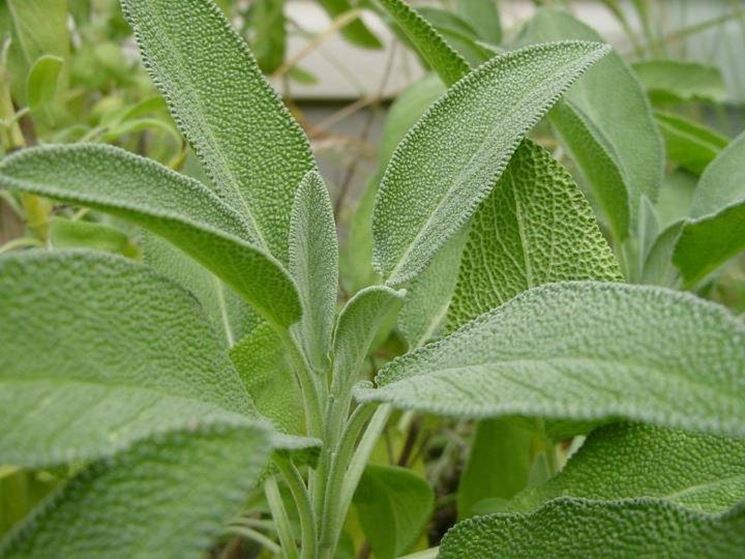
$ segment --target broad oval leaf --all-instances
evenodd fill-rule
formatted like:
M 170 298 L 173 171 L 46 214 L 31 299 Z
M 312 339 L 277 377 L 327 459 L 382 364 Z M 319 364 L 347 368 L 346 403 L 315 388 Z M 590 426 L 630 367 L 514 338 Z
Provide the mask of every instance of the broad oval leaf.
M 554 498 L 566 496 L 600 500 L 613 500 L 629 498 L 650 497 L 665 499 L 702 512 L 721 512 L 735 505 L 745 497 L 745 439 L 736 439 L 635 424 L 616 424 L 599 428 L 591 433 L 583 445 L 571 458 L 559 474 L 544 484 L 519 494 L 509 504 L 509 510 L 525 510 L 536 507 Z
M 282 263 L 287 263 L 289 222 L 294 193 L 306 173 L 316 168 L 307 138 L 266 80 L 242 38 L 231 29 L 224 15 L 211 0 L 122 0 L 123 11 L 133 28 L 146 65 L 156 85 L 165 98 L 177 124 L 198 155 L 213 182 L 214 187 L 234 209 L 248 219 L 254 237 Z
M 80 559 L 94 557 L 121 558 L 169 558 L 200 557 L 214 541 L 228 520 L 239 513 L 249 491 L 258 480 L 271 449 L 271 441 L 266 427 L 244 418 L 234 422 L 213 422 L 172 432 L 141 441 L 108 459 L 90 465 L 35 511 L 15 532 L 11 532 L 0 547 L 0 555 L 6 559 L 39 558 L 57 558 Z
M 741 505 L 719 516 L 696 512 L 662 500 L 647 499 L 607 502 L 565 498 L 554 500 L 531 514 L 497 514 L 465 520 L 450 530 L 443 540 L 438 558 L 443 559 L 487 557 L 491 558 L 574 557 L 612 559 L 625 559 L 629 557 L 653 557 L 657 558 L 704 557 L 712 559 L 729 559 L 740 556 L 745 545 L 745 506 Z
M 608 52 L 608 47 L 598 43 L 576 41 L 533 46 L 495 57 L 456 83 L 420 120 L 398 146 L 387 168 L 380 187 L 373 214 L 374 258 L 376 267 L 391 285 L 401 284 L 422 271 L 441 247 L 457 232 L 474 213 L 478 205 L 489 193 L 525 134 L 588 67 Z
M 131 221 L 167 239 L 199 261 L 230 285 L 270 321 L 281 327 L 287 327 L 301 317 L 301 310 L 296 290 L 290 276 L 275 259 L 254 245 L 256 241 L 244 219 L 198 181 L 176 173 L 159 164 L 114 147 L 91 144 L 34 148 L 20 151 L 0 162 L 0 185 L 7 187 L 101 210 Z
M 592 282 L 567 282 L 534 288 L 470 322 L 446 338 L 394 360 L 380 371 L 376 380 L 378 388 L 358 387 L 355 392 L 359 400 L 389 402 L 398 407 L 461 417 L 493 417 L 515 415 L 586 421 L 630 420 L 736 436 L 745 436 L 745 403 L 740 397 L 745 389 L 745 325 L 724 308 L 686 294 L 655 287 Z
M 574 280 L 619 281 L 622 277 L 613 253 L 600 231 L 591 208 L 568 171 L 544 149 L 526 139 L 513 157 L 500 180 L 474 216 L 461 263 L 457 286 L 448 313 L 448 329 L 453 330 L 481 314 L 506 302 L 525 290 L 546 283 Z
M 680 271 L 686 285 L 693 286 L 716 268 L 745 248 L 745 134 L 741 134 L 709 165 L 702 176 L 694 193 L 689 212 L 692 220 L 684 226 L 682 233 L 674 252 L 673 261 Z

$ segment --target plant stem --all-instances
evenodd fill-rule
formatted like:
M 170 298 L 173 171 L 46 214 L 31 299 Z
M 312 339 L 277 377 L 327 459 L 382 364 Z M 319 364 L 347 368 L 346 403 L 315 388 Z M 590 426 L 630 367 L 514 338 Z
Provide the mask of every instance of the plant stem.
M 436 559 L 439 553 L 439 547 L 429 548 L 429 549 L 417 552 L 400 557 L 399 559 Z
M 303 478 L 295 465 L 287 458 L 277 456 L 274 461 L 288 485 L 292 495 L 300 518 L 301 530 L 301 557 L 304 559 L 314 559 L 317 554 L 316 525 L 316 518 L 313 512 L 306 487 Z
M 231 526 L 226 529 L 226 533 L 240 536 L 258 543 L 275 555 L 281 553 L 282 549 L 272 540 L 260 532 L 248 527 L 242 526 Z
M 264 487 L 266 498 L 276 526 L 278 535 L 282 550 L 285 559 L 299 559 L 297 547 L 293 533 L 275 477 L 271 476 L 264 482 Z

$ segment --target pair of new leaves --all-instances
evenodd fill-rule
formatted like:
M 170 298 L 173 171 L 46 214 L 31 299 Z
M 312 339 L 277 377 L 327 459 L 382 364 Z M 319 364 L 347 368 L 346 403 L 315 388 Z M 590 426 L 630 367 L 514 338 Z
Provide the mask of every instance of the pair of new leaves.
M 358 388 L 357 398 L 462 417 L 535 416 L 564 421 L 561 427 L 619 418 L 735 436 L 745 435 L 745 411 L 736 396 L 742 384 L 742 325 L 720 308 L 668 290 L 576 281 L 536 288 L 483 315 L 483 295 L 501 302 L 539 283 L 568 279 L 619 279 L 614 261 L 572 179 L 543 150 L 525 141 L 495 189 L 495 184 L 529 129 L 588 66 L 607 52 L 597 43 L 568 42 L 531 47 L 498 57 L 458 81 L 405 138 L 393 156 L 382 183 L 373 221 L 376 265 L 393 287 L 417 278 L 476 213 L 460 277 L 481 276 L 487 287 L 460 286 L 453 305 L 452 329 L 477 314 L 481 316 L 444 339 L 393 362 L 378 375 L 378 388 Z M 84 254 L 12 256 L 3 261 L 4 292 L 16 295 L 2 307 L 4 323 L 23 324 L 27 315 L 40 318 L 3 336 L 6 415 L 19 428 L 2 442 L 3 459 L 31 467 L 113 455 L 76 478 L 5 545 L 9 555 L 60 553 L 71 556 L 120 550 L 180 554 L 204 547 L 228 512 L 234 511 L 271 449 L 303 448 L 310 442 L 280 435 L 256 421 L 238 376 L 190 298 L 165 279 L 124 261 Z M 358 293 L 341 315 L 332 350 L 336 288 L 336 242 L 325 189 L 317 174 L 305 137 L 263 79 L 246 48 L 209 1 L 192 0 L 178 4 L 125 0 L 124 5 L 152 74 L 184 134 L 197 152 L 211 179 L 209 187 L 114 148 L 85 145 L 31 149 L 5 160 L 0 171 L 5 186 L 103 210 L 137 223 L 187 252 L 249 302 L 279 335 L 298 339 L 310 364 L 323 373 L 333 352 L 334 375 L 353 375 L 370 342 L 369 317 L 401 296 L 389 287 L 373 287 Z M 469 541 L 500 547 L 500 539 L 471 538 L 478 530 L 497 531 L 512 518 L 496 516 L 457 528 L 443 545 L 443 555 L 478 556 Z M 643 512 L 654 519 L 643 529 L 656 530 L 659 512 L 722 528 L 733 546 L 730 520 L 705 517 L 656 501 Z M 159 491 L 176 492 L 189 475 L 199 478 L 198 490 L 165 503 L 151 499 Z M 443 49 L 442 58 L 456 79 L 467 67 Z M 491 277 L 494 262 L 507 262 L 511 277 Z M 607 515 L 621 522 L 629 504 L 609 506 Z M 148 530 L 147 513 L 162 518 L 167 530 Z M 605 504 L 571 501 L 577 515 Z M 412 15 L 405 3 L 385 2 L 394 14 Z M 547 214 L 563 229 L 555 239 L 553 229 L 540 228 Z M 49 443 L 49 416 L 55 417 L 57 447 Z M 107 522 L 90 523 L 87 515 L 107 510 Z M 117 509 L 124 501 L 140 503 L 137 511 Z M 436 47 L 438 38 L 423 26 L 423 37 Z M 54 302 L 43 292 L 49 285 L 60 291 Z M 111 333 L 104 344 L 91 344 L 103 332 Z M 64 537 L 72 525 L 79 538 Z M 69 300 L 66 313 L 54 305 Z

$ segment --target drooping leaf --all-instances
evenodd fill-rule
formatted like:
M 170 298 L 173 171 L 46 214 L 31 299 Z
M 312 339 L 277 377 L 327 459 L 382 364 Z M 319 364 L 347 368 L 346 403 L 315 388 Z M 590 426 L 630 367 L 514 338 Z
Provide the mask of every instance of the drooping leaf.
M 457 12 L 476 29 L 481 39 L 494 45 L 500 45 L 502 37 L 501 22 L 499 12 L 495 0 L 457 0 Z
M 653 103 L 662 105 L 701 100 L 721 103 L 725 101 L 727 93 L 723 77 L 720 71 L 717 67 L 696 62 L 677 60 L 646 60 L 633 63 L 632 68 L 644 87 Z
M 357 18 L 341 29 L 341 33 L 344 38 L 353 44 L 362 48 L 377 49 L 383 46 L 378 37 L 370 31 L 370 30 L 360 18 Z M 319 2 L 332 18 L 335 18 L 354 9 L 349 0 L 320 0 Z
M 231 206 L 248 220 L 253 237 L 282 263 L 287 263 L 289 221 L 295 191 L 307 172 L 315 169 L 307 138 L 269 85 L 244 42 L 229 26 L 225 17 L 210 0 L 185 0 L 175 3 L 168 0 L 121 0 L 125 15 L 134 29 L 143 57 L 155 83 L 165 98 L 177 124 L 198 155 L 213 182 L 213 187 Z
M 360 401 L 391 402 L 394 406 L 452 416 L 480 418 L 516 415 L 588 422 L 599 422 L 622 419 L 737 436 L 745 435 L 745 405 L 739 396 L 745 384 L 745 325 L 724 308 L 689 295 L 661 288 L 597 282 L 567 282 L 534 288 L 476 319 L 445 338 L 392 361 L 379 372 L 376 381 L 378 388 L 358 387 L 355 394 Z
M 108 455 L 151 433 L 202 423 L 206 420 L 252 414 L 253 407 L 224 349 L 193 298 L 174 283 L 129 260 L 92 252 L 31 252 L 0 258 L 0 284 L 4 295 L 0 302 L 0 348 L 0 421 L 14 428 L 0 432 L 0 462 L 29 466 L 41 466 Z
M 677 115 L 656 111 L 655 117 L 664 138 L 667 150 L 667 157 L 681 167 L 699 176 L 710 162 L 714 160 L 729 142 L 728 138 L 706 127 Z
M 383 178 L 373 214 L 374 260 L 376 267 L 393 286 L 412 278 L 423 270 L 442 246 L 463 226 L 490 191 L 525 134 L 584 70 L 607 52 L 607 46 L 585 42 L 565 42 L 530 47 L 495 57 L 461 80 L 423 116 L 397 148 Z
M 440 559 L 458 559 L 466 557 L 504 557 L 517 558 L 540 557 L 573 557 L 615 559 L 646 556 L 658 558 L 703 557 L 714 559 L 729 559 L 739 556 L 745 544 L 745 508 L 741 505 L 719 516 L 696 512 L 662 500 L 645 499 L 608 502 L 563 498 L 550 502 L 531 514 L 497 514 L 469 519 L 457 524 L 445 537 L 440 548 Z
M 735 505 L 745 497 L 745 439 L 732 439 L 635 424 L 615 424 L 595 430 L 557 476 L 542 485 L 523 492 L 509 503 L 510 510 L 528 510 L 554 498 L 567 496 L 599 500 L 611 500 L 645 497 L 661 498 L 704 512 L 722 512 Z
M 44 55 L 35 61 L 30 71 L 26 85 L 26 98 L 28 107 L 33 111 L 40 111 L 47 105 L 53 101 L 58 89 L 58 85 L 60 74 L 62 70 L 64 62 L 62 58 L 50 55 Z
M 350 300 L 346 304 L 339 315 L 334 337 L 334 377 L 355 375 L 369 351 L 379 329 L 391 315 L 400 309 L 405 293 L 404 291 L 397 291 L 384 286 L 371 286 L 360 291 Z M 357 380 L 353 378 L 348 380 Z
M 329 195 L 322 178 L 316 172 L 310 172 L 303 180 L 297 191 L 292 213 L 290 229 L 289 270 L 297 286 L 303 308 L 303 314 L 300 325 L 299 334 L 312 367 L 320 372 L 325 371 L 328 364 L 335 318 L 338 286 L 338 248 L 335 224 Z
M 158 164 L 110 146 L 78 144 L 22 150 L 0 163 L 0 185 L 98 209 L 131 221 L 164 237 L 198 260 L 232 287 L 269 320 L 283 328 L 299 319 L 301 311 L 293 282 L 277 261 L 255 245 L 246 221 L 199 182 L 174 172 Z
M 402 554 L 415 543 L 430 516 L 434 502 L 433 491 L 426 481 L 410 470 L 397 467 L 368 465 L 363 473 L 353 499 L 364 532 L 376 556 L 381 559 L 393 559 Z
M 673 261 L 680 271 L 687 286 L 692 286 L 730 258 L 737 254 L 745 248 L 745 134 L 741 134 L 709 165 L 702 176 L 694 193 L 689 212 L 691 221 L 686 224 L 674 252 Z
M 251 18 L 249 23 L 253 30 L 254 34 L 252 45 L 259 67 L 265 74 L 270 74 L 279 68 L 284 61 L 286 49 L 287 34 L 284 13 L 285 0 L 259 0 L 252 3 Z
M 93 557 L 126 558 L 169 558 L 198 557 L 208 549 L 227 521 L 239 513 L 248 492 L 257 481 L 271 449 L 271 441 L 266 428 L 245 418 L 234 422 L 214 422 L 174 431 L 142 441 L 106 460 L 93 463 L 69 482 L 50 500 L 41 505 L 23 525 L 0 545 L 0 555 L 7 559 L 63 557 L 73 559 Z
M 515 154 L 494 190 L 482 204 L 474 217 L 461 264 L 457 287 L 448 314 L 448 329 L 452 331 L 472 319 L 508 301 L 526 289 L 547 283 L 574 280 L 616 281 L 622 279 L 613 253 L 599 230 L 591 208 L 567 170 L 544 149 L 527 139 Z
M 259 413 L 271 420 L 281 432 L 294 434 L 303 433 L 304 424 L 302 395 L 292 368 L 286 357 L 286 351 L 281 340 L 266 323 L 258 325 L 230 350 L 230 356 L 239 374 Z
M 598 201 L 618 240 L 623 240 L 628 232 L 623 226 L 634 227 L 642 193 L 652 201 L 656 201 L 664 164 L 663 146 L 647 98 L 632 71 L 618 53 L 611 53 L 590 70 L 584 78 L 566 95 L 566 103 L 560 104 L 557 111 L 550 113 L 551 122 L 587 181 L 593 196 Z M 603 40 L 595 31 L 566 12 L 552 9 L 541 9 L 528 23 L 521 42 L 528 43 L 568 39 L 596 41 Z M 619 195 L 625 192 L 626 205 Z M 598 153 L 603 165 L 597 166 Z

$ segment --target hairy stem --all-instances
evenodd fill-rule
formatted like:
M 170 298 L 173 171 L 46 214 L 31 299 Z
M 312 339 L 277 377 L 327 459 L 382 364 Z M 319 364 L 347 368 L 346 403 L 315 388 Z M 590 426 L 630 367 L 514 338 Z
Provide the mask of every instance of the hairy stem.
M 264 487 L 265 493 L 270 510 L 275 523 L 284 558 L 287 559 L 298 559 L 298 550 L 292 530 L 276 480 L 274 476 L 270 476 L 264 483 Z

